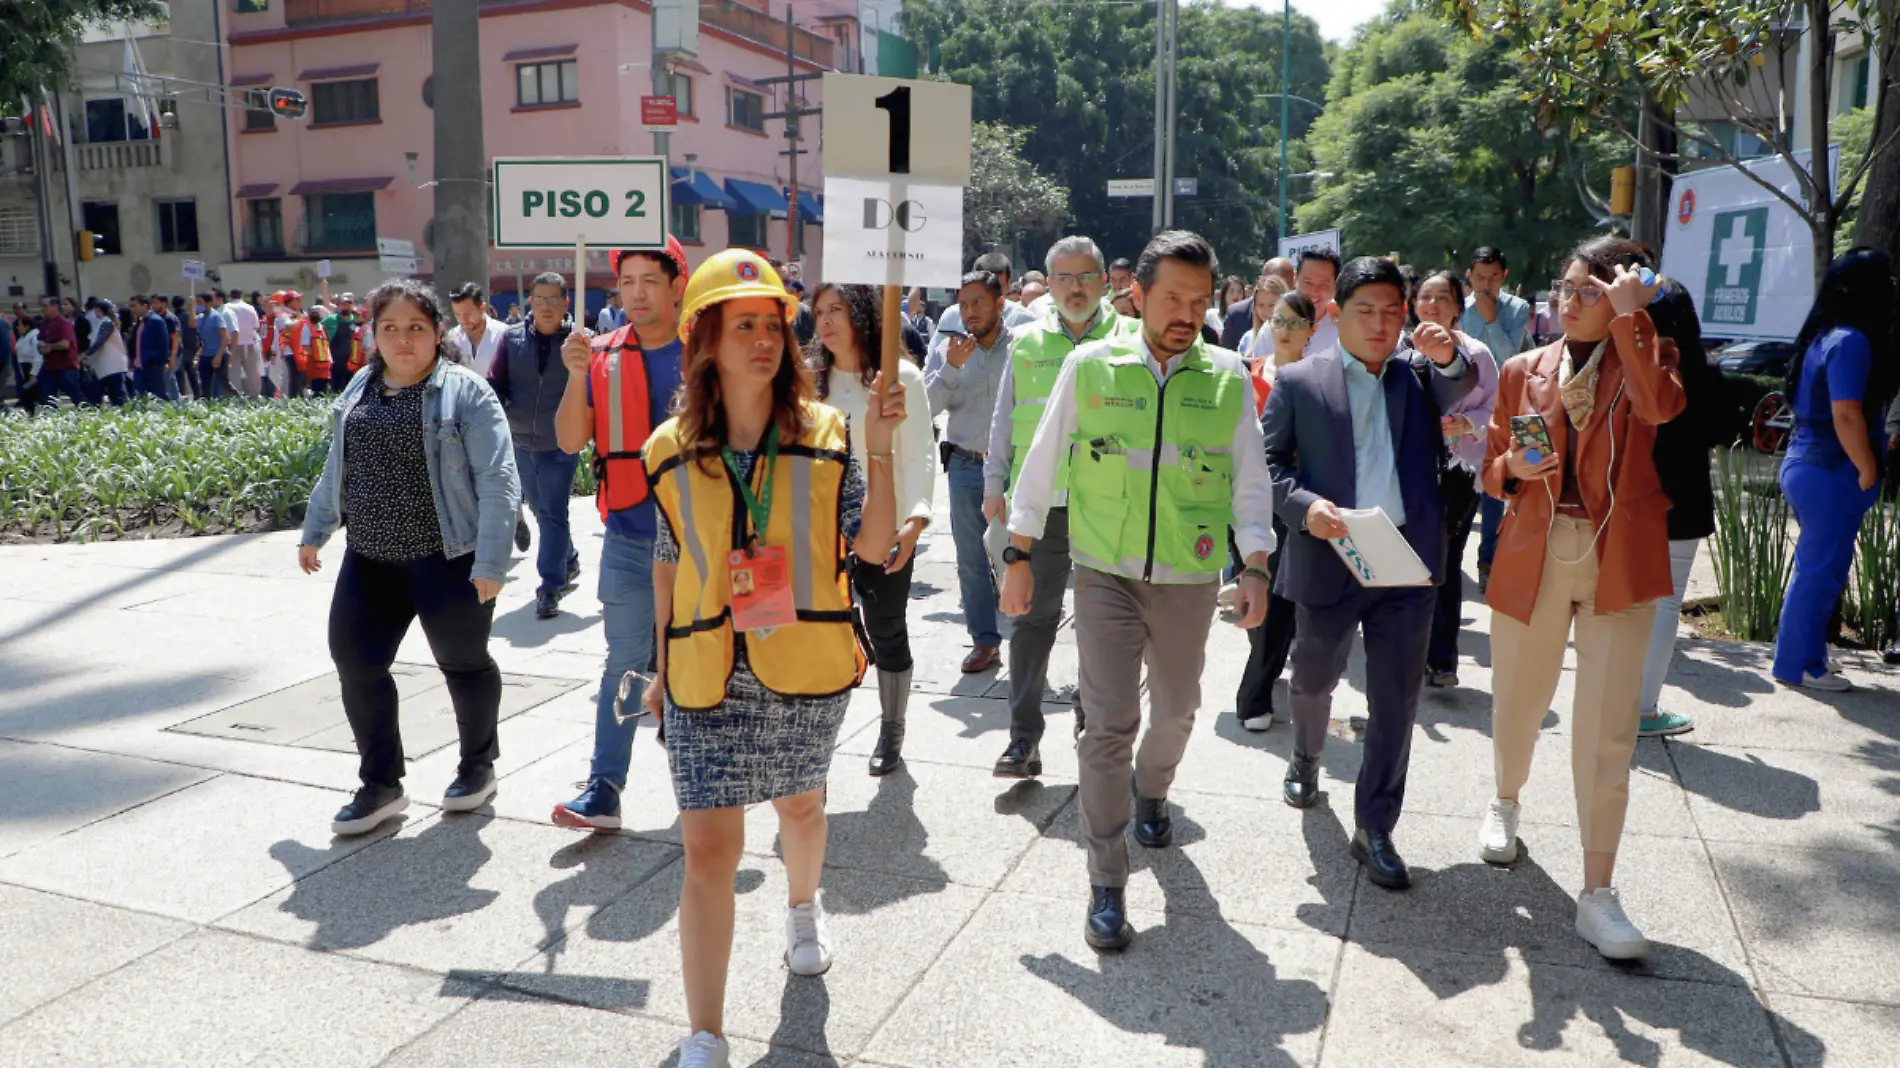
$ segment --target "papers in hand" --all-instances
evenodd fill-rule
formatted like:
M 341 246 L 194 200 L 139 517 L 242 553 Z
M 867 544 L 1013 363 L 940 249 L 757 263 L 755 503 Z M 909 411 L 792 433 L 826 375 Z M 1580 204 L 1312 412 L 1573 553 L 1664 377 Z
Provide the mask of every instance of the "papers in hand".
M 1430 585 L 1432 575 L 1381 507 L 1362 510 L 1341 510 L 1340 515 L 1348 530 L 1348 536 L 1329 540 L 1332 546 L 1348 569 L 1363 587 L 1397 587 Z

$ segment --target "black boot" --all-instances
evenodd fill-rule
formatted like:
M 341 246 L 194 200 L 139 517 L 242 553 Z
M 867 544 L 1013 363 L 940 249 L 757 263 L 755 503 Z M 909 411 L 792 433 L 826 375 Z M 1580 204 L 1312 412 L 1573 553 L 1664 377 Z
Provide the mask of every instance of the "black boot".
M 890 774 L 903 766 L 901 750 L 905 735 L 905 721 L 912 671 L 907 669 L 901 672 L 878 671 L 878 683 L 882 712 L 882 717 L 879 735 L 869 762 L 869 774 L 875 778 Z
M 1172 822 L 1166 798 L 1146 798 L 1136 795 L 1134 834 L 1137 842 L 1146 848 L 1159 849 L 1168 847 L 1172 841 Z
M 1410 886 L 1409 870 L 1397 851 L 1388 831 L 1370 831 L 1360 828 L 1351 841 L 1350 853 L 1366 870 L 1368 878 L 1376 885 L 1393 890 L 1404 889 Z
M 1104 951 L 1120 951 L 1132 941 L 1133 931 L 1126 918 L 1123 887 L 1093 886 L 1090 907 L 1085 930 L 1085 939 L 1092 948 Z
M 1296 749 L 1285 776 L 1282 794 L 1287 804 L 1297 808 L 1308 808 L 1316 804 L 1319 797 L 1317 758 L 1308 756 Z
M 1040 777 L 1043 767 L 1037 743 L 1014 737 L 994 766 L 993 773 L 995 777 L 1020 779 Z

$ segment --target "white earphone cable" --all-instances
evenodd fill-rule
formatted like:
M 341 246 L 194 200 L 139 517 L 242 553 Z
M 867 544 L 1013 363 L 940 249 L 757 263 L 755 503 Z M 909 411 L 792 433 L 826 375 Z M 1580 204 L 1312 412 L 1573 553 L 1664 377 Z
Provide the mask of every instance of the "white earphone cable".
M 1566 559 L 1555 552 L 1550 538 L 1557 512 L 1557 500 L 1546 477 L 1542 482 L 1551 505 L 1551 513 L 1547 525 L 1546 539 L 1547 553 L 1560 564 L 1567 566 L 1577 566 L 1589 558 L 1614 514 L 1616 503 L 1616 496 L 1614 475 L 1616 451 L 1616 437 L 1614 425 L 1614 407 L 1623 394 L 1623 384 L 1620 384 L 1605 413 L 1610 452 L 1606 472 L 1606 480 L 1610 501 L 1610 507 L 1602 522 L 1596 526 L 1589 544 L 1581 555 L 1575 559 Z

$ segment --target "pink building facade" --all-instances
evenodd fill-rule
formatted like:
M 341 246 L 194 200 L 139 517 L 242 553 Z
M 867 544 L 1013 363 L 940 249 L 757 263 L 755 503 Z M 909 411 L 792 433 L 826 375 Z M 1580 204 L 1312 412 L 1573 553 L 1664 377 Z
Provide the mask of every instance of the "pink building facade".
M 237 260 L 224 271 L 227 284 L 242 289 L 313 288 L 315 261 L 331 259 L 333 289 L 369 289 L 377 280 L 376 237 L 406 239 L 416 244 L 421 275 L 432 277 L 433 65 L 429 0 L 263 0 L 258 11 L 232 16 L 228 84 L 263 91 L 276 85 L 302 91 L 310 105 L 303 120 L 287 120 L 263 111 L 232 111 L 229 134 Z M 801 156 L 788 157 L 784 120 L 761 118 L 786 106 L 785 88 L 758 81 L 786 74 L 784 3 L 765 0 L 716 0 L 702 4 L 698 56 L 673 67 L 681 117 L 668 146 L 675 177 L 671 231 L 686 244 L 691 264 L 734 243 L 801 263 L 816 278 L 822 239 L 814 190 L 823 189 L 816 116 L 801 120 Z M 650 6 L 639 0 L 483 0 L 480 21 L 483 138 L 488 156 L 652 155 L 655 137 L 641 123 L 640 97 L 652 93 Z M 858 70 L 858 5 L 850 0 L 799 0 L 793 41 L 796 71 Z M 489 286 L 502 312 L 521 277 L 552 269 L 572 277 L 572 250 L 491 250 Z M 796 168 L 802 249 L 792 249 L 784 208 Z M 604 252 L 590 257 L 589 286 L 602 291 L 610 285 Z M 799 106 L 819 104 L 819 82 L 800 83 Z

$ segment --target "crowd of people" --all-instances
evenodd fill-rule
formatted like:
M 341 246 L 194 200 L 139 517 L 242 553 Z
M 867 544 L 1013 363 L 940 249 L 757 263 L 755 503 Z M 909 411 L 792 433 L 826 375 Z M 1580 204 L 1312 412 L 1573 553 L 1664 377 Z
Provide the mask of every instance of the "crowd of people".
M 364 301 L 204 292 L 190 315 L 176 298 L 43 310 L 12 329 L 42 401 L 335 392 L 333 442 L 302 527 L 298 565 L 313 573 L 330 538 L 345 532 L 328 632 L 362 784 L 332 823 L 337 835 L 369 833 L 408 806 L 392 660 L 418 618 L 447 683 L 460 733 L 460 762 L 441 807 L 474 811 L 495 795 L 501 675 L 488 649 L 496 599 L 517 552 L 535 551 L 536 616 L 554 618 L 583 572 L 567 518 L 577 463 L 590 446 L 604 533 L 597 578 L 606 644 L 586 786 L 551 809 L 555 825 L 601 833 L 619 829 L 637 723 L 651 717 L 667 750 L 686 859 L 678 922 L 691 1034 L 680 1044 L 682 1068 L 725 1066 L 724 1007 L 746 806 L 773 804 L 786 868 L 785 961 L 794 975 L 819 975 L 833 963 L 820 886 L 827 840 L 824 789 L 850 694 L 874 668 L 881 716 L 868 774 L 901 772 L 913 662 L 907 618 L 918 543 L 935 516 L 935 464 L 945 468 L 969 674 L 1009 669 L 1010 728 L 994 775 L 1040 777 L 1048 709 L 1072 703 L 1087 879 L 1086 940 L 1103 952 L 1128 948 L 1129 845 L 1164 850 L 1174 842 L 1173 784 L 1202 703 L 1201 676 L 1217 616 L 1247 631 L 1250 653 L 1234 704 L 1242 728 L 1273 729 L 1275 684 L 1288 669 L 1293 744 L 1282 796 L 1295 809 L 1316 805 L 1334 695 L 1363 637 L 1367 713 L 1348 850 L 1375 886 L 1401 891 L 1412 879 L 1396 843 L 1422 689 L 1460 686 L 1463 562 L 1473 532 L 1490 622 L 1493 774 L 1474 851 L 1496 866 L 1518 859 L 1524 784 L 1571 645 L 1578 665 L 1567 709 L 1583 866 L 1574 927 L 1606 958 L 1641 958 L 1651 948 L 1614 888 L 1636 740 L 1693 729 L 1690 717 L 1660 708 L 1690 566 L 1714 526 L 1710 452 L 1727 436 L 1692 297 L 1636 242 L 1597 237 L 1566 255 L 1543 313 L 1512 292 L 1506 254 L 1481 247 L 1457 270 L 1427 270 L 1319 249 L 1261 264 L 1254 283 L 1223 275 L 1207 240 L 1169 230 L 1126 261 L 1070 235 L 1020 278 L 1000 253 L 978 257 L 940 313 L 913 290 L 902 303 L 902 354 L 883 353 L 884 304 L 872 287 L 805 282 L 794 268 L 731 248 L 690 269 L 681 245 L 612 252 L 615 297 L 588 330 L 561 274 L 535 276 L 520 321 L 497 319 L 475 283 L 440 295 L 415 280 L 386 282 Z M 1825 652 L 1828 621 L 1900 424 L 1892 334 L 1893 264 L 1877 252 L 1846 254 L 1824 279 L 1789 379 L 1797 431 L 1780 479 L 1801 527 L 1772 674 L 1790 687 L 1847 689 Z M 1338 549 L 1354 520 L 1382 511 L 1430 577 L 1421 585 L 1370 585 Z M 1049 700 L 1050 657 L 1067 599 L 1080 655 L 1072 699 Z

